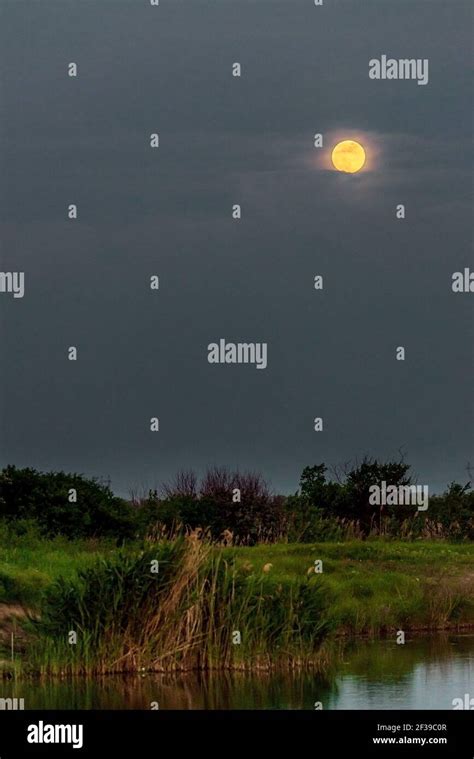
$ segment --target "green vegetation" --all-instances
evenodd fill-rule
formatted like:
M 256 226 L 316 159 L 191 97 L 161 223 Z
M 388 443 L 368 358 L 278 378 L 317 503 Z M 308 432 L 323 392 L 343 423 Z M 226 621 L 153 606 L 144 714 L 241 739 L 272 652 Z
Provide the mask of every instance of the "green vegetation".
M 19 469 L 14 466 L 9 466 L 0 471 L 0 518 L 14 525 L 20 533 L 34 523 L 44 535 L 61 535 L 73 538 L 100 536 L 109 536 L 119 541 L 133 537 L 135 527 L 133 511 L 129 503 L 115 496 L 108 485 L 104 485 L 78 474 L 69 474 L 62 472 L 41 473 L 29 468 Z
M 282 583 L 265 573 L 251 574 L 235 565 L 232 551 L 216 550 L 194 537 L 152 544 L 140 552 L 119 550 L 113 557 L 101 558 L 91 566 L 81 568 L 73 579 L 60 577 L 41 593 L 38 617 L 32 612 L 26 627 L 31 637 L 25 669 L 46 674 L 98 674 L 108 672 L 128 672 L 224 668 L 263 669 L 273 666 L 289 668 L 302 665 L 321 666 L 324 655 L 321 645 L 329 630 L 327 608 L 329 598 L 315 576 L 296 575 Z M 77 632 L 77 644 L 71 644 L 68 638 L 70 631 Z M 157 560 L 159 572 L 153 572 L 153 565 Z
M 206 544 L 194 536 L 186 540 L 149 542 L 116 549 L 109 541 L 71 541 L 41 538 L 33 532 L 12 538 L 4 529 L 0 565 L 0 602 L 27 604 L 31 619 L 20 623 L 27 638 L 19 637 L 22 672 L 61 673 L 95 673 L 149 670 L 228 668 L 291 668 L 297 666 L 327 667 L 332 659 L 333 639 L 341 635 L 392 633 L 397 630 L 459 628 L 474 624 L 473 545 L 435 541 L 354 540 L 341 543 L 287 544 L 224 548 Z M 76 646 L 67 641 L 71 629 L 79 633 Z M 241 632 L 241 645 L 233 645 L 232 632 Z M 322 574 L 313 572 L 317 560 L 323 561 Z M 151 573 L 151 561 L 159 561 L 159 573 Z
M 273 495 L 260 475 L 213 468 L 200 480 L 191 472 L 183 472 L 157 492 L 129 501 L 116 497 L 108 486 L 78 475 L 8 467 L 0 473 L 0 661 L 4 671 L 56 674 L 219 669 L 326 668 L 333 659 L 335 642 L 346 636 L 392 634 L 397 630 L 462 628 L 474 624 L 473 520 L 474 494 L 470 486 L 452 483 L 444 494 L 430 497 L 429 510 L 419 512 L 414 505 L 374 506 L 369 497 L 370 486 L 383 482 L 403 488 L 411 484 L 410 467 L 402 461 L 383 463 L 368 458 L 329 479 L 323 463 L 303 470 L 298 491 L 292 496 Z M 12 633 L 17 661 L 7 663 Z M 159 573 L 151 572 L 152 561 L 159 562 Z M 78 634 L 76 644 L 69 641 L 71 630 Z M 315 562 L 322 562 L 323 572 L 315 571 Z
M 70 538 L 109 537 L 119 544 L 148 536 L 174 537 L 199 528 L 210 540 L 221 543 L 223 536 L 234 545 L 254 545 L 264 542 L 310 543 L 325 540 L 333 541 L 380 536 L 408 539 L 433 538 L 466 541 L 474 539 L 474 494 L 469 481 L 465 484 L 451 483 L 443 494 L 429 496 L 429 508 L 420 511 L 413 503 L 376 505 L 372 501 L 370 488 L 383 482 L 394 488 L 415 488 L 408 464 L 402 461 L 384 463 L 365 457 L 362 462 L 349 465 L 329 478 L 324 464 L 304 468 L 298 491 L 290 496 L 273 494 L 260 474 L 231 471 L 222 467 L 210 468 L 200 480 L 193 471 L 179 472 L 171 483 L 165 483 L 159 491 L 150 491 L 142 497 L 135 496 L 129 501 L 116 497 L 108 486 L 80 475 L 60 472 L 44 473 L 9 466 L 0 472 L 0 520 L 6 521 L 20 533 L 34 523 L 44 536 L 61 535 Z
M 44 538 L 34 525 L 30 525 L 19 532 L 7 524 L 0 522 L 0 603 L 17 603 L 36 606 L 40 604 L 44 591 L 60 576 L 66 579 L 72 579 L 78 570 L 91 566 L 98 558 L 113 555 L 117 549 L 114 541 L 92 539 L 70 540 L 64 537 Z
M 315 560 L 323 561 L 323 573 L 319 575 L 331 600 L 328 610 L 328 621 L 332 629 L 344 634 L 378 634 L 396 630 L 437 629 L 474 624 L 474 549 L 473 545 L 421 540 L 413 542 L 377 539 L 353 540 L 336 543 L 325 542 L 312 544 L 260 546 L 236 549 L 237 563 L 258 568 L 268 563 L 272 564 L 271 573 L 276 581 L 285 582 L 294 575 L 309 571 Z

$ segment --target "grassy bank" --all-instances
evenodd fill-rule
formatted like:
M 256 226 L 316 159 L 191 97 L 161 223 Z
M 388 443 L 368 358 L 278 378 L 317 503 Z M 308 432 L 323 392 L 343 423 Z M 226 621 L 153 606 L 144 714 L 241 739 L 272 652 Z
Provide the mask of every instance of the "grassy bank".
M 285 582 L 292 577 L 309 571 L 317 560 L 322 561 L 322 574 L 318 575 L 331 599 L 328 611 L 328 619 L 332 628 L 341 634 L 362 634 L 377 635 L 398 630 L 445 629 L 474 625 L 474 544 L 455 544 L 439 541 L 422 540 L 414 542 L 374 540 L 353 540 L 340 543 L 259 546 L 235 549 L 237 565 L 246 567 L 248 571 L 254 571 L 271 562 L 270 572 L 276 581 Z
M 96 674 L 122 672 L 223 669 L 267 669 L 274 666 L 288 669 L 305 665 L 321 667 L 326 655 L 323 644 L 329 632 L 327 608 L 329 598 L 314 576 L 295 576 L 282 583 L 264 573 L 251 574 L 236 566 L 232 553 L 217 550 L 195 538 L 149 545 L 142 551 L 121 550 L 80 569 L 72 579 L 60 577 L 42 591 L 35 615 L 32 607 L 25 628 L 30 635 L 24 670 L 46 674 Z
M 214 548 L 194 540 L 117 549 L 112 543 L 91 541 L 41 540 L 31 533 L 20 537 L 1 535 L 0 545 L 0 636 L 6 649 L 0 657 L 7 661 L 10 636 L 14 629 L 16 667 L 25 673 L 95 673 L 152 670 L 227 668 L 313 667 L 324 669 L 331 661 L 334 637 L 349 634 L 380 634 L 406 630 L 459 628 L 474 624 L 473 545 L 428 541 L 407 542 L 374 540 L 338 543 L 261 545 L 249 548 Z M 32 619 L 13 619 L 7 610 L 18 610 L 26 606 Z M 314 573 L 315 561 L 322 561 L 322 573 Z M 69 643 L 69 632 L 77 632 L 77 643 Z M 151 572 L 152 561 L 159 561 L 159 573 Z

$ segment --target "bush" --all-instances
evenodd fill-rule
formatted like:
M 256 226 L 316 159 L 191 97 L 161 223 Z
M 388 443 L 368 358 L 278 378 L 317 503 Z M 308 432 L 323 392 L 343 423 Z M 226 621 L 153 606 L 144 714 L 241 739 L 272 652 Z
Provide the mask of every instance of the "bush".
M 287 534 L 290 541 L 304 542 L 345 539 L 349 537 L 376 535 L 411 538 L 421 537 L 460 540 L 474 538 L 474 494 L 469 483 L 463 486 L 452 482 L 444 494 L 430 496 L 428 510 L 420 513 L 412 505 L 382 506 L 370 504 L 370 486 L 384 481 L 388 484 L 398 486 L 412 484 L 409 465 L 402 461 L 382 463 L 366 457 L 361 462 L 346 468 L 336 482 L 326 479 L 326 465 L 321 464 L 305 468 L 301 476 L 299 492 L 286 500 L 287 524 Z
M 325 664 L 320 657 L 322 645 L 331 629 L 328 619 L 330 596 L 321 579 L 304 574 L 282 582 L 263 573 L 250 574 L 237 567 L 231 556 L 194 538 L 158 542 L 144 551 L 130 553 L 122 550 L 81 571 L 72 579 L 59 578 L 46 594 L 40 616 L 31 620 L 31 631 L 37 636 L 30 659 L 35 670 L 51 673 L 87 674 L 222 668 L 254 669 L 277 667 L 292 669 L 296 666 Z M 70 645 L 67 638 L 71 629 L 77 633 L 77 645 Z M 235 630 L 241 634 L 241 645 L 234 645 Z M 150 566 L 159 562 L 158 572 L 153 573 Z
M 284 506 L 285 498 L 271 494 L 266 483 L 259 474 L 232 472 L 224 468 L 213 468 L 208 470 L 200 484 L 193 473 L 179 473 L 173 483 L 164 486 L 164 497 L 160 497 L 156 491 L 150 492 L 147 498 L 139 505 L 138 518 L 142 533 L 154 527 L 163 527 L 167 535 L 199 528 L 207 532 L 213 540 L 219 540 L 225 532 L 234 544 L 252 545 L 264 541 L 276 541 L 284 531 L 285 519 Z
M 465 539 L 474 540 L 474 492 L 468 482 L 465 486 L 452 482 L 444 494 L 430 498 L 429 511 L 430 519 L 441 525 L 448 537 L 455 540 Z
M 78 474 L 69 474 L 62 472 L 42 473 L 30 468 L 18 469 L 14 466 L 9 466 L 0 471 L 0 518 L 17 523 L 20 530 L 22 524 L 34 521 L 44 535 L 62 534 L 70 538 L 102 536 L 112 536 L 118 539 L 132 537 L 135 531 L 133 510 L 127 502 L 115 496 L 108 486 L 100 484 L 94 479 L 88 479 Z M 77 492 L 77 502 L 68 500 L 72 495 L 72 489 Z

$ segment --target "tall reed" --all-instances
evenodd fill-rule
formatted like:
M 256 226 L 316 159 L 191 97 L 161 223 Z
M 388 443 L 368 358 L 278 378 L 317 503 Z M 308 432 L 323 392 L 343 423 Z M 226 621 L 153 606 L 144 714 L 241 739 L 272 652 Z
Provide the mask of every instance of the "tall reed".
M 329 631 L 326 619 L 327 595 L 319 577 L 301 576 L 283 584 L 265 573 L 251 573 L 237 569 L 232 558 L 192 536 L 171 542 L 159 542 L 132 556 L 121 552 L 79 572 L 73 580 L 58 580 L 46 596 L 40 616 L 29 620 L 35 639 L 30 651 L 29 662 L 33 671 L 41 673 L 76 674 L 205 669 L 264 669 L 309 666 L 321 669 L 326 664 L 324 642 Z M 151 571 L 152 561 L 160 563 L 158 574 Z

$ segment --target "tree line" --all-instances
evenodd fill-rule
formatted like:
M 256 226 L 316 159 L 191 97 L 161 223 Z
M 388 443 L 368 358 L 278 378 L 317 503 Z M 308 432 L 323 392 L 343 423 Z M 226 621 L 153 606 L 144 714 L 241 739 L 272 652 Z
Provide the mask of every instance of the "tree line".
M 139 496 L 133 493 L 129 499 L 117 497 L 108 485 L 82 475 L 62 472 L 40 472 L 30 468 L 5 467 L 0 473 L 0 518 L 19 532 L 33 526 L 46 536 L 62 535 L 71 538 L 109 537 L 121 542 L 146 537 L 165 537 L 197 530 L 210 540 L 230 544 L 252 545 L 261 542 L 310 542 L 370 537 L 374 535 L 407 538 L 445 538 L 453 540 L 472 540 L 474 536 L 474 491 L 469 483 L 450 483 L 442 494 L 430 495 L 427 511 L 419 511 L 411 504 L 374 504 L 370 494 L 371 486 L 384 482 L 392 486 L 410 486 L 414 482 L 410 465 L 403 460 L 382 462 L 366 456 L 360 461 L 330 470 L 324 463 L 306 467 L 301 474 L 298 490 L 292 495 L 275 494 L 261 474 L 250 472 L 233 471 L 226 467 L 210 467 L 201 478 L 194 471 L 181 471 L 170 481 Z

